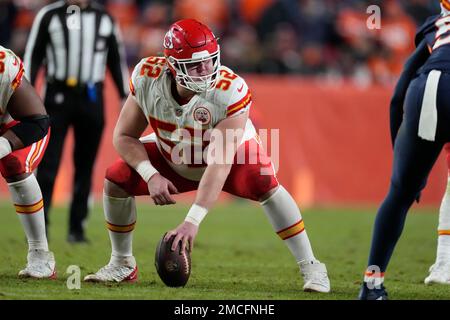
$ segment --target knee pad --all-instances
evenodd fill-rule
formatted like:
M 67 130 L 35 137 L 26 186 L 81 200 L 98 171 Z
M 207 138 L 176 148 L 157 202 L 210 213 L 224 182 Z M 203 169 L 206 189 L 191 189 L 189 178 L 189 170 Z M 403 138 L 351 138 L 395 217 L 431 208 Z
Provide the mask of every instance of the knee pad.
M 45 137 L 48 132 L 50 125 L 50 119 L 48 115 L 35 115 L 19 119 L 20 123 L 12 127 L 11 129 L 22 142 L 24 146 L 28 146 L 40 140 Z

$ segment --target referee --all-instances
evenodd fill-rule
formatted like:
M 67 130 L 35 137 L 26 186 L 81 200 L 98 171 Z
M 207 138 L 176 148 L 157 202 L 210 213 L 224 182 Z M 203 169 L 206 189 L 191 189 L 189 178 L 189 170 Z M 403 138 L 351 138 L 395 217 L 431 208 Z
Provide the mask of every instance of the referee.
M 70 126 L 73 127 L 75 142 L 73 156 L 75 166 L 73 192 L 70 213 L 68 241 L 72 243 L 87 242 L 84 230 L 84 222 L 88 214 L 88 198 L 90 193 L 92 171 L 104 127 L 103 88 L 106 66 L 109 69 L 121 98 L 124 99 L 128 93 L 128 70 L 125 63 L 125 56 L 117 25 L 101 5 L 88 0 L 57 1 L 42 8 L 35 18 L 27 44 L 24 59 L 28 78 L 34 85 L 39 67 L 44 66 L 46 83 L 45 105 L 51 118 L 51 138 L 46 152 L 37 172 L 37 179 L 42 189 L 46 224 L 50 224 L 48 218 L 54 185 L 67 132 Z

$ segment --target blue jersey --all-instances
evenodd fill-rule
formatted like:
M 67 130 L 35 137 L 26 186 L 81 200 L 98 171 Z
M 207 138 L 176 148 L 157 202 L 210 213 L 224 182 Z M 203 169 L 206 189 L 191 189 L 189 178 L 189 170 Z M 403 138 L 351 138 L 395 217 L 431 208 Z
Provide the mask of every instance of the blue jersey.
M 417 47 L 425 39 L 430 55 L 421 68 L 420 67 L 419 73 L 429 72 L 434 69 L 450 72 L 450 15 L 436 15 L 428 18 L 425 23 L 421 26 L 416 34 L 415 41 Z

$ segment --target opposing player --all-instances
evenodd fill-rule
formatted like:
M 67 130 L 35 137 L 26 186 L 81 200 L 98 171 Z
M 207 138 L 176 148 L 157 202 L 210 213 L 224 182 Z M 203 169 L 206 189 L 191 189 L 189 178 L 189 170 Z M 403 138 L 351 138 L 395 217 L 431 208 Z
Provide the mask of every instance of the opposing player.
M 385 272 L 395 246 L 402 232 L 407 212 L 415 200 L 419 198 L 421 190 L 425 187 L 428 176 L 445 143 L 450 141 L 450 30 L 447 26 L 450 22 L 450 0 L 441 0 L 442 14 L 429 18 L 416 34 L 416 50 L 408 60 L 396 87 L 391 103 L 391 134 L 394 145 L 394 151 L 393 170 L 389 192 L 387 196 L 379 209 L 375 222 L 368 266 L 360 293 L 359 298 L 367 300 L 380 300 L 387 299 L 387 293 L 383 284 Z
M 447 187 L 443 198 L 441 204 L 439 212 L 438 237 L 436 260 L 429 270 L 429 276 L 425 278 L 424 283 L 427 284 L 443 284 L 450 285 L 450 144 L 445 144 L 447 163 L 449 171 Z
M 216 200 L 222 190 L 237 196 L 260 202 L 269 220 L 277 233 L 286 244 L 298 263 L 305 282 L 304 291 L 330 292 L 330 285 L 325 265 L 315 258 L 298 208 L 292 197 L 277 181 L 270 159 L 258 144 L 255 130 L 248 116 L 251 103 L 251 94 L 244 80 L 229 69 L 220 65 L 220 49 L 216 38 L 208 27 L 195 20 L 187 19 L 178 21 L 171 26 L 164 39 L 164 57 L 145 58 L 135 67 L 130 84 L 131 94 L 124 106 L 114 132 L 114 145 L 122 158 L 107 170 L 104 188 L 104 210 L 112 246 L 112 254 L 109 263 L 94 274 L 86 276 L 85 281 L 133 281 L 137 279 L 137 265 L 132 253 L 132 234 L 136 221 L 135 196 L 150 195 L 156 205 L 166 205 L 176 203 L 172 195 L 197 189 L 196 198 L 184 221 L 175 229 L 168 232 L 165 241 L 175 236 L 173 250 L 181 240 L 183 251 L 188 245 L 192 251 L 199 225 Z M 149 123 L 156 134 L 138 140 Z M 244 153 L 249 158 L 258 160 L 253 163 L 239 161 L 239 155 Z M 206 161 L 202 161 L 201 154 L 207 154 Z M 204 139 L 209 134 L 211 139 Z M 231 132 L 234 137 L 227 136 Z
M 26 267 L 19 272 L 19 276 L 35 278 L 56 278 L 55 263 L 53 253 L 49 251 L 45 230 L 42 194 L 33 172 L 37 167 L 43 155 L 48 142 L 50 120 L 40 99 L 33 88 L 23 76 L 24 71 L 21 60 L 10 50 L 0 46 L 0 171 L 7 183 L 16 211 L 19 216 L 27 238 L 29 247 Z

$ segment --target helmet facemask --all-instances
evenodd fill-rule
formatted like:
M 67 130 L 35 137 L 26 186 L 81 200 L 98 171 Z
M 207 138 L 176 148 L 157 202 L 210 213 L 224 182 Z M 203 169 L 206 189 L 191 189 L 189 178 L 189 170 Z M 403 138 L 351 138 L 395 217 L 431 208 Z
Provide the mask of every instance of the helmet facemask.
M 193 53 L 192 58 L 186 59 L 177 59 L 170 55 L 167 60 L 170 68 L 174 71 L 176 82 L 181 86 L 189 90 L 199 93 L 211 90 L 214 88 L 219 70 L 220 66 L 220 48 L 218 47 L 217 51 L 211 54 L 207 50 Z M 212 69 L 211 73 L 199 76 L 190 75 L 188 71 L 194 66 L 205 61 L 211 61 Z

